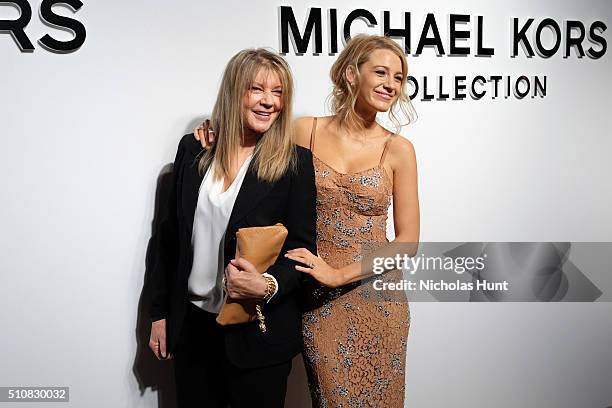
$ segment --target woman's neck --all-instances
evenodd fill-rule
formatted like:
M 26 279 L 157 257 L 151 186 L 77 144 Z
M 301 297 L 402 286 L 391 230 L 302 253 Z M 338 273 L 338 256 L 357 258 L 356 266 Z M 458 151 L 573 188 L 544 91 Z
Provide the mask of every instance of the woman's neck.
M 361 104 L 357 103 L 355 107 L 355 111 L 357 115 L 361 129 L 366 131 L 374 129 L 377 125 L 376 120 L 377 111 L 370 109 L 368 109 Z
M 256 133 L 251 130 L 245 130 L 245 132 L 243 133 L 241 142 L 240 147 L 241 149 L 250 150 L 248 149 L 253 150 L 255 147 L 258 141 L 262 135 L 258 133 Z
M 336 122 L 337 128 L 340 134 L 352 135 L 362 135 L 358 138 L 360 139 L 371 136 L 378 132 L 379 128 L 379 124 L 376 121 L 376 111 L 361 112 L 356 108 L 357 118 L 357 123 L 342 123 L 339 121 L 333 120 Z

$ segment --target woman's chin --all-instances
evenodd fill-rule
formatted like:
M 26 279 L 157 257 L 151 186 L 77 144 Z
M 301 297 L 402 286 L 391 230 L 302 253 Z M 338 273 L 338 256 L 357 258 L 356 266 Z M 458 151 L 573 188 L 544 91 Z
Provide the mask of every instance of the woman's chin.
M 367 110 L 369 110 L 378 113 L 386 112 L 390 109 L 391 105 L 391 102 L 387 102 L 378 100 L 371 100 L 367 105 Z
M 269 130 L 272 124 L 273 123 L 248 123 L 248 128 L 255 133 L 260 134 L 262 134 Z
M 270 129 L 277 118 L 277 116 L 275 115 L 270 117 L 265 120 L 260 120 L 256 117 L 252 117 L 248 118 L 246 126 L 254 132 L 262 134 Z

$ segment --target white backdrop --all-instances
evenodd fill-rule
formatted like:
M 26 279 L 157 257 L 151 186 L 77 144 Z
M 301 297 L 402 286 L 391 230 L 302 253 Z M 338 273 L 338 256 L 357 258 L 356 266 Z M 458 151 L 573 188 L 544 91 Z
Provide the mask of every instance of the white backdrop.
M 74 17 L 85 25 L 88 37 L 80 50 L 69 54 L 52 54 L 34 42 L 46 33 L 67 41 L 72 34 L 45 26 L 37 16 L 39 1 L 32 1 L 33 19 L 25 30 L 37 48 L 32 54 L 21 53 L 9 34 L 0 34 L 1 145 L 0 270 L 0 351 L 0 386 L 70 386 L 70 407 L 168 407 L 172 394 L 170 364 L 154 361 L 146 347 L 149 326 L 140 303 L 158 179 L 174 156 L 178 139 L 211 110 L 225 63 L 239 49 L 256 46 L 279 47 L 278 6 L 292 5 L 301 28 L 309 7 L 337 8 L 340 20 L 355 8 L 367 8 L 378 18 L 389 9 L 396 27 L 404 10 L 413 13 L 413 51 L 426 13 L 434 12 L 446 47 L 448 13 L 484 15 L 485 45 L 497 48 L 495 57 L 436 57 L 431 48 L 418 57 L 408 57 L 413 76 L 523 74 L 549 76 L 546 98 L 414 102 L 420 121 L 401 132 L 415 144 L 418 159 L 422 241 L 612 241 L 610 138 L 611 61 L 608 54 L 598 60 L 562 57 L 562 51 L 550 59 L 510 57 L 511 17 L 569 20 L 612 22 L 612 6 L 607 0 L 494 2 L 481 0 L 392 1 L 258 2 L 108 1 L 86 3 Z M 504 304 L 412 303 L 413 322 L 408 345 L 406 404 L 411 407 L 604 407 L 612 404 L 612 342 L 611 303 Z M 297 83 L 296 115 L 326 115 L 325 99 L 329 91 L 328 71 L 334 59 L 325 52 L 320 56 L 287 54 Z M 296 359 L 287 406 L 308 406 L 302 368 Z M 15 8 L 0 4 L 0 20 L 18 17 Z M 381 33 L 356 21 L 353 32 Z M 58 12 L 71 17 L 71 11 L 58 6 Z

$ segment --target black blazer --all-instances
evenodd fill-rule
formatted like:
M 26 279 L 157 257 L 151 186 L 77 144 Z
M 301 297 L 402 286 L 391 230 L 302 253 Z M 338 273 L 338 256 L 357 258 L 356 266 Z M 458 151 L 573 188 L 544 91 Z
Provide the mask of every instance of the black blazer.
M 301 312 L 298 306 L 298 291 L 304 278 L 302 273 L 294 269 L 296 263 L 284 257 L 284 252 L 289 249 L 304 247 L 316 254 L 316 221 L 315 206 L 316 194 L 312 158 L 310 150 L 297 146 L 297 171 L 289 171 L 278 181 L 269 183 L 258 180 L 254 169 L 250 166 L 237 196 L 225 235 L 224 250 L 226 266 L 235 254 L 236 239 L 235 234 L 239 228 L 272 225 L 279 222 L 286 226 L 289 232 L 282 251 L 275 264 L 267 270 L 278 281 L 278 292 L 264 307 L 267 331 L 263 334 L 258 330 L 257 322 L 224 327 L 226 348 L 229 360 L 237 366 L 246 368 L 266 366 L 286 361 L 300 352 L 302 347 L 301 322 Z M 188 278 L 192 267 L 193 251 L 191 243 L 193 223 L 202 176 L 198 173 L 197 166 L 202 147 L 191 133 L 181 139 L 174 163 L 173 182 L 169 198 L 167 215 L 162 220 L 153 237 L 153 264 L 150 286 L 151 299 L 150 314 L 152 321 L 166 318 L 167 330 L 167 350 L 174 351 L 182 327 L 188 303 Z

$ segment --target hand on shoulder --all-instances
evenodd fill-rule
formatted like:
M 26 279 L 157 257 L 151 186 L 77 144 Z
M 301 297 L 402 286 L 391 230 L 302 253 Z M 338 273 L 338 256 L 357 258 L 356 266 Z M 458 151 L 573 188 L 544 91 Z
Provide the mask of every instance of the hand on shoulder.
M 193 136 L 196 140 L 200 142 L 202 146 L 202 148 L 207 150 L 211 148 L 215 141 L 215 137 L 214 130 L 210 126 L 210 120 L 206 119 L 204 122 L 193 130 Z

